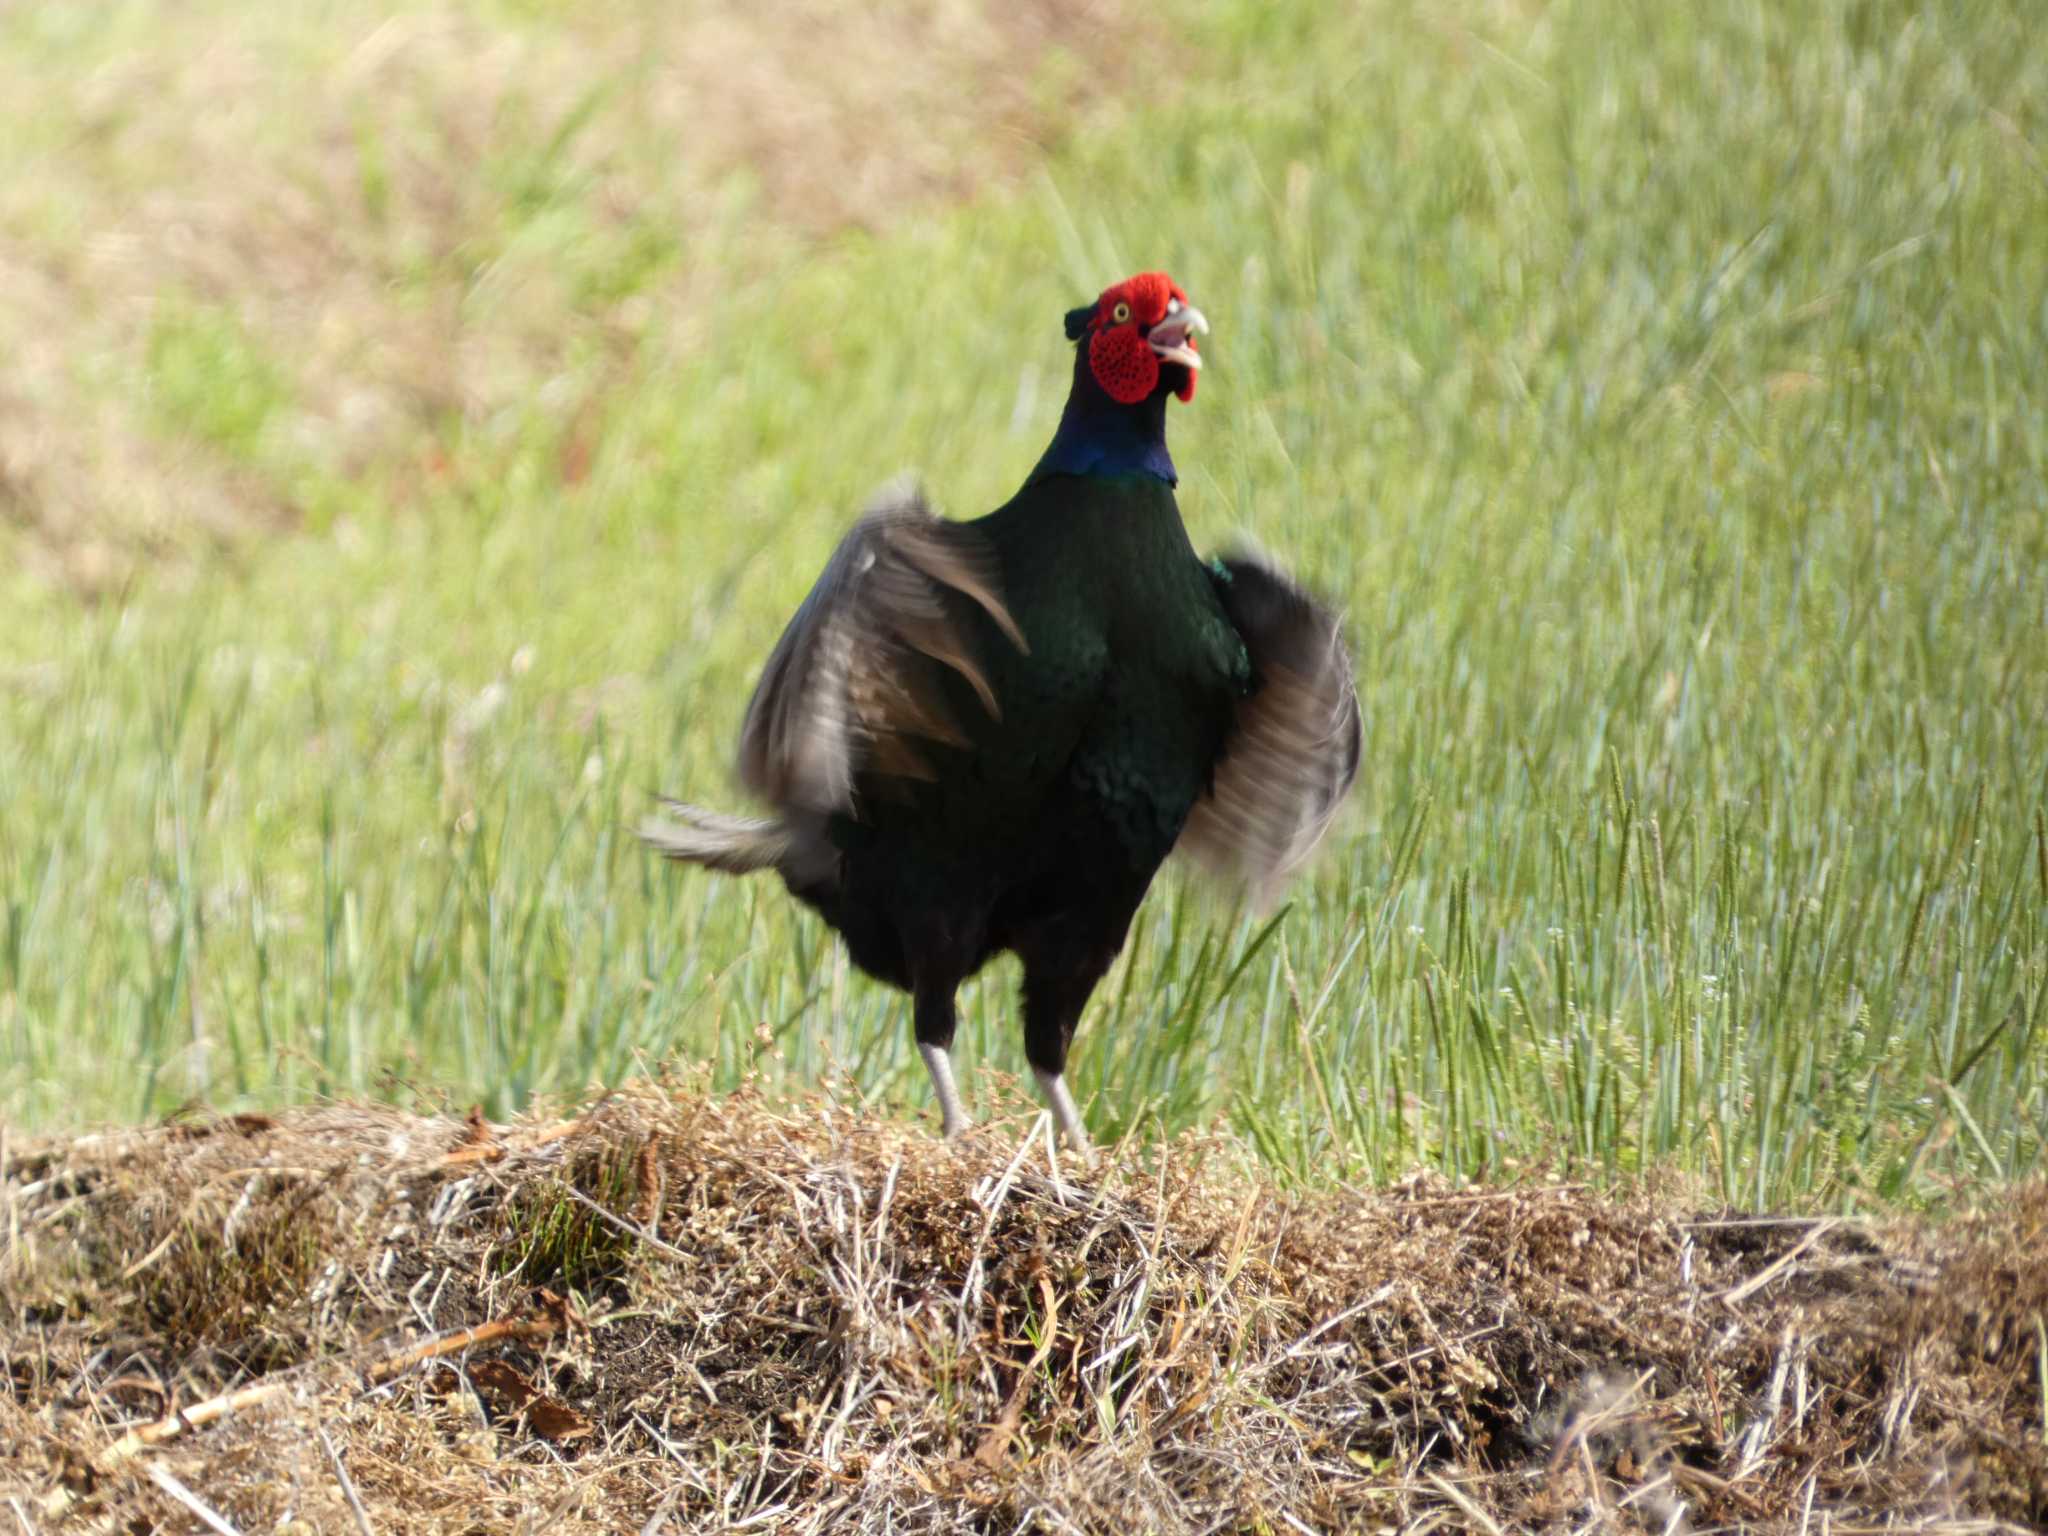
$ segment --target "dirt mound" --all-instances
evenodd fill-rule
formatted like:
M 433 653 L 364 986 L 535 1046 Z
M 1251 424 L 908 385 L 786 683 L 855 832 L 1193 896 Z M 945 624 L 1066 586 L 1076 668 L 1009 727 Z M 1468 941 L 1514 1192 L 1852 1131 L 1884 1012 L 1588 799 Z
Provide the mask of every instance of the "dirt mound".
M 2046 1187 L 2010 1192 L 1992 1212 L 1931 1227 L 1706 1214 L 1564 1186 L 1469 1190 L 1416 1180 L 1392 1190 L 1289 1195 L 1261 1181 L 1224 1142 L 1113 1156 L 1099 1180 L 1056 1166 L 1022 1117 L 988 1129 L 956 1154 L 908 1127 L 823 1104 L 794 1110 L 651 1087 L 606 1098 L 576 1118 L 499 1127 L 365 1106 L 219 1119 L 4 1152 L 0 1329 L 0 1499 L 24 1528 L 617 1532 L 701 1529 L 1003 1531 L 1510 1529 L 1987 1527 L 2048 1516 Z

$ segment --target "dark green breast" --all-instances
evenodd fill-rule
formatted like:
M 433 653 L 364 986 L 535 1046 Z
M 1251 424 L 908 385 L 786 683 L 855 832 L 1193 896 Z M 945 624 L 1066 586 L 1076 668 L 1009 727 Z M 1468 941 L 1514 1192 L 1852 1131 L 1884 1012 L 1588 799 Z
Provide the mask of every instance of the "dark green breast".
M 990 623 L 981 624 L 980 647 L 1004 713 L 1000 722 L 981 721 L 972 768 L 936 807 L 957 836 L 1041 839 L 1044 816 L 1090 807 L 1114 833 L 1123 861 L 1148 873 L 1170 848 L 1195 800 L 1205 789 L 1235 702 L 1250 684 L 1245 650 L 1216 597 L 1212 576 L 1191 548 L 1170 488 L 1156 479 L 1055 476 L 1035 483 L 977 524 L 998 550 L 1005 602 L 1031 646 L 1019 654 Z M 981 716 L 964 692 L 957 705 Z

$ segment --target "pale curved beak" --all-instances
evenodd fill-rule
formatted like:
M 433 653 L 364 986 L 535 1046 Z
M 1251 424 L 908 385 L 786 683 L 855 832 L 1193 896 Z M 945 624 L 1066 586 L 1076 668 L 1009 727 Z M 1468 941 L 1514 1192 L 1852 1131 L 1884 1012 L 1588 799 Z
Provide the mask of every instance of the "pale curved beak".
M 1200 371 L 1203 361 L 1189 340 L 1193 336 L 1207 333 L 1209 329 L 1206 319 L 1196 307 L 1176 301 L 1166 316 L 1150 328 L 1145 338 L 1162 362 L 1176 362 L 1192 371 Z

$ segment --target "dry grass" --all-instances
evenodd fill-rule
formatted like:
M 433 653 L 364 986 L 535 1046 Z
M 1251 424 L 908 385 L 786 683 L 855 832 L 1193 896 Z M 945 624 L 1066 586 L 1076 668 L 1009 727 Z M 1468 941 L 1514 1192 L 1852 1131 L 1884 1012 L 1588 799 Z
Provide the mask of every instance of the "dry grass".
M 792 1110 L 642 1087 L 565 1120 L 500 1127 L 363 1106 L 219 1119 L 13 1149 L 6 1157 L 0 1438 L 24 1449 L 0 1471 L 0 1500 L 22 1529 L 199 1529 L 197 1507 L 233 1529 L 465 1532 L 491 1530 L 1373 1530 L 1988 1529 L 2048 1515 L 2043 1425 L 2048 1190 L 2037 1186 L 1937 1227 L 1734 1217 L 1566 1187 L 1459 1189 L 1417 1181 L 1390 1189 L 1291 1197 L 1245 1172 L 1230 1143 L 1189 1141 L 1090 1181 L 1056 1169 L 1019 1116 L 953 1154 L 914 1128 L 824 1104 Z
M 670 355 L 728 285 L 762 275 L 792 243 L 851 226 L 875 227 L 1017 172 L 1084 106 L 1130 81 L 1132 26 L 1113 0 L 1025 0 L 1004 4 L 605 4 L 551 15 L 445 0 L 400 10 L 354 0 L 320 10 L 137 6 L 83 28 L 60 5 L 0 9 L 0 87 L 22 126 L 0 145 L 0 515 L 42 577 L 93 593 L 124 585 L 138 569 L 325 513 L 326 487 L 376 475 L 402 500 L 409 483 L 444 471 L 442 441 L 508 413 L 585 411 L 642 346 Z

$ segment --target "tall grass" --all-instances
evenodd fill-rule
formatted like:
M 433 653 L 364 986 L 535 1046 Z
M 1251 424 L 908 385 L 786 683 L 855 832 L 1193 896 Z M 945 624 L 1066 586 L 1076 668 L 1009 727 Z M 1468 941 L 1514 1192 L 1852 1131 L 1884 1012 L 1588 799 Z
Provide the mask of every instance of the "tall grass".
M 1419 1162 L 1482 1178 L 1542 1159 L 1602 1176 L 1676 1165 L 1745 1203 L 1913 1199 L 2038 1168 L 2048 1127 L 2048 307 L 2048 59 L 2019 0 L 1646 9 L 1584 0 L 1532 12 L 1475 3 L 1316 16 L 1254 5 L 1185 20 L 1175 88 L 1085 120 L 1032 180 L 944 213 L 732 269 L 688 326 L 570 359 L 524 404 L 438 425 L 431 461 L 346 473 L 269 425 L 290 380 L 232 315 L 173 294 L 145 368 L 97 385 L 154 399 L 167 442 L 191 436 L 320 514 L 300 531 L 91 607 L 27 581 L 0 639 L 0 1107 L 29 1126 L 320 1094 L 449 1092 L 497 1110 L 681 1056 L 745 1077 L 925 1102 L 902 1000 L 852 974 L 830 935 L 774 888 L 656 868 L 626 833 L 656 788 L 715 798 L 752 670 L 868 488 L 908 464 L 961 515 L 1001 501 L 1049 433 L 1064 385 L 1061 309 L 1139 266 L 1168 266 L 1215 321 L 1214 365 L 1171 429 L 1198 544 L 1247 531 L 1348 606 L 1369 740 L 1355 807 L 1282 911 L 1255 915 L 1176 877 L 1158 886 L 1082 1026 L 1074 1074 L 1098 1132 L 1231 1122 L 1291 1176 L 1387 1175 Z M 603 213 L 586 184 L 531 195 L 577 259 L 630 261 L 641 292 L 685 281 L 686 246 L 575 242 Z M 963 1050 L 973 1064 L 1021 1070 L 1012 966 L 1002 962 L 963 993 Z

